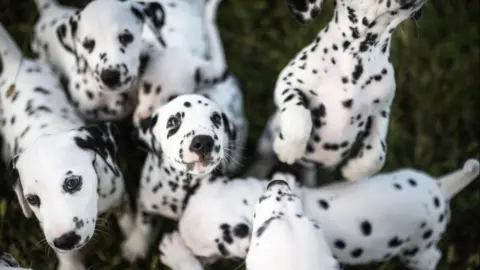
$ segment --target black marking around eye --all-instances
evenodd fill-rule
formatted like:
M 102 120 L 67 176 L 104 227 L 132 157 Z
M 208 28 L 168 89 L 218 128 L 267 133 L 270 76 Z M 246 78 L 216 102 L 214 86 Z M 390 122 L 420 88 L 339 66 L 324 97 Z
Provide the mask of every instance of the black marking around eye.
M 217 112 L 214 112 L 210 118 L 215 127 L 218 128 L 221 126 L 221 120 L 222 120 L 220 116 Z
M 256 237 L 260 237 L 265 231 L 268 227 L 270 223 L 274 220 L 279 218 L 279 216 L 275 216 L 268 219 L 257 229 L 256 233 Z
M 125 30 L 124 33 L 120 34 L 118 37 L 119 42 L 120 42 L 123 47 L 127 47 L 129 44 L 133 42 L 134 38 L 134 36 L 129 32 L 131 31 Z
M 68 176 L 70 177 L 66 178 L 62 186 L 64 191 L 70 194 L 74 194 L 82 189 L 82 177 L 80 176 Z
M 182 118 L 180 113 L 177 112 L 174 117 L 176 118 L 179 123 L 168 131 L 167 138 L 167 139 L 177 133 L 179 129 L 180 128 L 182 123 L 181 118 Z

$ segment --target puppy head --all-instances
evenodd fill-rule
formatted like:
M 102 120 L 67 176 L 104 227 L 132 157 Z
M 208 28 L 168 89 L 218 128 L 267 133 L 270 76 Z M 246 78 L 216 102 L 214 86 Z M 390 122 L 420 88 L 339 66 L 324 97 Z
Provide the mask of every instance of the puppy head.
M 152 115 L 141 121 L 140 126 L 141 140 L 148 145 L 150 149 L 158 154 L 161 153 L 164 160 L 173 164 L 177 170 L 184 171 L 191 174 L 198 175 L 202 175 L 210 173 L 221 164 L 224 158 L 228 156 L 228 144 L 233 128 L 227 117 L 217 104 L 202 96 L 193 94 L 181 95 L 155 111 Z
M 78 249 L 86 244 L 94 233 L 97 216 L 98 195 L 97 190 L 99 175 L 95 167 L 96 162 L 104 161 L 111 170 L 110 174 L 118 176 L 119 172 L 112 160 L 106 152 L 112 138 L 107 134 L 95 133 L 95 128 L 84 128 L 58 134 L 41 137 L 13 159 L 11 163 L 13 186 L 25 216 L 30 217 L 33 211 L 41 226 L 46 240 L 51 247 L 60 252 L 66 252 Z M 106 144 L 96 148 L 96 141 L 102 141 Z
M 273 176 L 271 181 L 267 183 L 266 189 L 260 198 L 255 209 L 256 214 L 256 219 L 262 220 L 263 218 L 267 219 L 274 215 L 282 215 L 293 216 L 299 214 L 303 214 L 303 210 L 302 205 L 297 193 L 297 186 L 294 176 L 290 174 L 276 173 Z
M 72 15 L 67 22 L 58 26 L 57 33 L 59 39 L 65 49 L 76 56 L 79 69 L 85 69 L 81 72 L 92 72 L 95 78 L 97 87 L 102 90 L 125 91 L 130 90 L 138 77 L 142 47 L 141 33 L 145 24 L 153 28 L 159 28 L 163 23 L 163 10 L 158 3 L 150 3 L 146 4 L 142 2 L 109 0 L 97 0 L 91 2 L 82 10 Z
M 373 26 L 372 23 L 380 17 L 388 17 L 390 22 L 396 18 L 399 18 L 398 23 L 411 16 L 418 17 L 420 8 L 424 5 L 425 0 L 392 0 L 387 1 L 369 0 L 365 1 L 349 0 L 340 1 L 334 0 L 334 4 L 337 10 L 336 16 L 343 16 L 348 17 L 349 24 L 355 24 L 359 23 L 365 26 Z M 287 0 L 288 6 L 291 12 L 297 20 L 302 23 L 307 23 L 312 21 L 318 14 L 323 4 L 323 0 Z

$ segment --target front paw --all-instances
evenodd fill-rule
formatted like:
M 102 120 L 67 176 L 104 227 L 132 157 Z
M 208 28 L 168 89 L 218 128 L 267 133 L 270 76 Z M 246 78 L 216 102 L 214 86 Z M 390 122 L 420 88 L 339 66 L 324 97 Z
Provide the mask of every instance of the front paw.
M 173 270 L 181 270 L 185 269 L 192 270 L 201 270 L 202 266 L 188 247 L 187 247 L 178 231 L 172 233 L 164 235 L 164 236 L 159 245 L 160 259 L 162 263 L 168 267 Z
M 286 108 L 285 111 L 281 112 L 278 118 L 279 123 L 278 127 L 279 131 L 274 139 L 273 148 L 279 160 L 288 164 L 292 164 L 303 156 L 312 130 L 312 123 L 310 111 L 301 106 Z
M 126 260 L 132 263 L 139 259 L 143 259 L 146 257 L 148 249 L 148 236 L 144 237 L 141 233 L 133 232 L 122 244 L 121 248 L 122 252 L 122 257 Z

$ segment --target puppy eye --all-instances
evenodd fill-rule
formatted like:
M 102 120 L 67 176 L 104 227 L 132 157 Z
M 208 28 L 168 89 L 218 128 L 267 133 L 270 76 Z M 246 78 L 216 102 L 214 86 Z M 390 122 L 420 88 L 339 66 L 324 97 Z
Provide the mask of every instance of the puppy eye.
M 76 176 L 72 176 L 72 177 L 67 178 L 64 183 L 63 187 L 65 191 L 71 193 L 77 191 L 81 188 L 82 182 L 82 181 L 81 177 Z
M 40 198 L 36 195 L 27 195 L 26 197 L 26 201 L 32 206 L 37 206 L 37 208 L 40 204 Z
M 220 116 L 216 111 L 212 116 L 211 120 L 216 124 L 219 125 L 221 124 L 221 118 Z
M 132 42 L 134 38 L 133 35 L 128 32 L 124 33 L 123 33 L 118 36 L 119 42 L 124 46 L 125 46 Z
M 167 128 L 173 128 L 179 125 L 180 122 L 179 121 L 175 116 L 171 116 L 167 122 Z
M 90 54 L 94 49 L 95 45 L 95 41 L 91 39 L 85 39 L 82 45 L 83 45 L 83 46 Z

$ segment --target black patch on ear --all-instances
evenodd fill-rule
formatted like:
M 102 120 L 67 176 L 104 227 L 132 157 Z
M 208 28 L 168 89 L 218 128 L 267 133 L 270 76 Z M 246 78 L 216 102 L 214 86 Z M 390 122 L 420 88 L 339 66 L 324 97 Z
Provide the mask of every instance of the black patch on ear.
M 75 52 L 73 48 L 64 42 L 67 37 L 67 27 L 64 22 L 58 26 L 56 31 L 57 37 L 60 42 L 65 50 L 73 54 L 75 54 Z
M 80 128 L 77 130 L 81 131 L 85 130 L 89 134 L 85 137 L 78 136 L 74 137 L 75 143 L 81 148 L 87 150 L 91 150 L 97 153 L 104 161 L 110 168 L 113 173 L 117 176 L 120 176 L 120 174 L 114 163 L 118 162 L 117 161 L 118 149 L 116 143 L 115 133 L 116 126 L 111 123 L 101 123 L 92 125 Z M 110 162 L 109 157 L 111 160 Z
M 17 154 L 9 163 L 9 164 L 8 168 L 5 171 L 5 178 L 7 185 L 11 186 L 13 187 L 19 179 L 19 175 L 18 171 L 16 167 L 16 163 L 19 157 Z
M 140 120 L 140 127 L 143 133 L 147 132 L 147 130 L 151 130 L 156 124 L 158 120 L 158 115 L 154 115 L 156 116 L 149 116 L 146 118 Z
M 141 11 L 137 9 L 138 8 L 132 6 L 131 8 L 131 12 L 133 13 L 136 18 L 143 22 L 144 22 L 144 17 Z
M 164 25 L 165 19 L 165 13 L 163 8 L 162 5 L 156 2 L 150 2 L 145 6 L 144 10 L 144 14 L 150 19 L 152 23 L 155 28 L 159 29 Z

